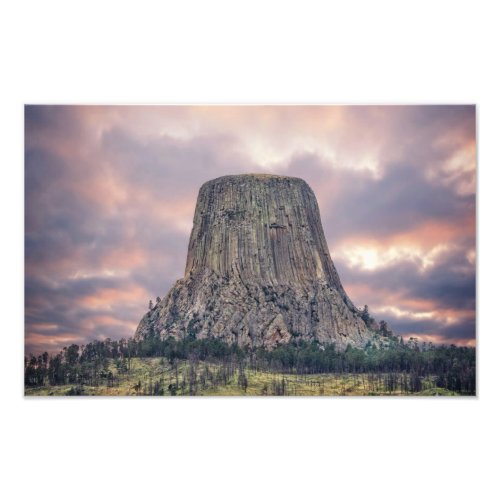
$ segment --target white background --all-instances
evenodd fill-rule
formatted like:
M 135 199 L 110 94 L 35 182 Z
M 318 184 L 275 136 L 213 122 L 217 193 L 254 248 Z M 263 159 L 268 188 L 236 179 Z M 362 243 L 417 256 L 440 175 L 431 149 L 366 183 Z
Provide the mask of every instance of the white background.
M 218 498 L 305 498 L 442 499 L 499 498 L 498 476 L 499 421 L 498 245 L 499 129 L 498 19 L 493 2 L 428 1 L 410 2 L 369 1 L 331 2 L 240 2 L 232 1 L 176 2 L 175 8 L 164 2 L 48 1 L 2 3 L 0 14 L 0 151 L 2 235 L 1 282 L 1 474 L 0 492 L 3 498 Z M 479 397 L 467 399 L 370 398 L 138 399 L 24 399 L 22 381 L 23 335 L 23 103 L 169 103 L 203 103 L 476 103 L 478 107 L 479 196 L 478 287 L 479 309 Z

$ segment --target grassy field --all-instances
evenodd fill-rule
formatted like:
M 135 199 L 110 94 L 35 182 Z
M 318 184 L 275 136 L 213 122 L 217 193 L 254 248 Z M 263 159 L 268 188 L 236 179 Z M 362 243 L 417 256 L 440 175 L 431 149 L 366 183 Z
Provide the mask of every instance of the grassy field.
M 55 396 L 78 395 L 101 396 L 137 396 L 146 395 L 169 396 L 173 395 L 228 396 L 284 395 L 289 396 L 325 396 L 398 395 L 451 396 L 456 394 L 445 389 L 436 388 L 430 379 L 423 380 L 422 392 L 408 394 L 399 389 L 388 391 L 381 377 L 368 374 L 327 374 L 305 375 L 282 374 L 248 369 L 241 370 L 236 366 L 226 366 L 202 362 L 192 363 L 184 362 L 171 366 L 164 358 L 132 358 L 129 372 L 119 373 L 115 366 L 111 363 L 108 370 L 113 373 L 113 380 L 103 380 L 93 385 L 81 385 L 75 384 L 26 388 L 25 396 Z

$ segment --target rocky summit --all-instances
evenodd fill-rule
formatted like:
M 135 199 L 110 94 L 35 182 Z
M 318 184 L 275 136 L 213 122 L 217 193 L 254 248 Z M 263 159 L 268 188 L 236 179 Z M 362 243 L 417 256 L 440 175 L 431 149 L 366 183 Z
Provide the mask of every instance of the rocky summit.
M 344 290 L 331 258 L 321 223 L 318 205 L 313 191 L 303 179 L 274 175 L 251 174 L 225 176 L 206 182 L 200 189 L 196 206 L 184 277 L 176 282 L 166 296 L 150 309 L 142 319 L 136 331 L 136 339 L 152 335 L 180 338 L 217 338 L 243 345 L 272 347 L 294 340 L 318 341 L 322 344 L 334 343 L 341 349 L 349 345 L 363 347 L 373 336 L 373 325 L 367 324 Z

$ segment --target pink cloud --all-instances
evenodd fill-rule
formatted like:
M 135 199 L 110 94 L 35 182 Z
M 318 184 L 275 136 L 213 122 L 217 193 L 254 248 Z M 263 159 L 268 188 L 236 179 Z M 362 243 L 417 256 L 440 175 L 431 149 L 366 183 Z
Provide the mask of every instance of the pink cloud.
M 420 334 L 440 338 L 473 343 L 475 310 L 468 304 L 465 312 L 439 304 L 436 289 L 447 299 L 471 303 L 473 263 L 450 252 L 458 247 L 464 256 L 475 250 L 475 109 L 469 106 L 186 106 L 160 107 L 142 106 L 35 106 L 26 108 L 26 344 L 28 349 L 57 349 L 65 343 L 107 336 L 118 338 L 131 334 L 150 298 L 165 294 L 173 281 L 183 275 L 187 245 L 197 192 L 202 182 L 221 175 L 254 171 L 278 172 L 303 177 L 315 190 L 333 257 L 352 300 L 380 307 L 385 301 L 411 313 L 435 312 L 435 323 L 400 322 L 402 327 L 421 329 Z M 412 266 L 404 269 L 415 288 L 410 292 L 404 278 L 394 279 L 381 296 L 373 279 L 385 280 L 384 265 L 392 272 L 409 263 L 407 248 L 413 249 L 417 257 L 443 247 L 450 262 L 435 261 L 441 281 L 434 283 L 431 273 Z M 344 256 L 358 248 L 375 253 L 377 266 L 371 269 L 350 268 Z M 453 332 L 452 325 L 444 326 L 446 317 L 456 317 L 461 326 Z M 392 252 L 398 259 L 383 259 Z

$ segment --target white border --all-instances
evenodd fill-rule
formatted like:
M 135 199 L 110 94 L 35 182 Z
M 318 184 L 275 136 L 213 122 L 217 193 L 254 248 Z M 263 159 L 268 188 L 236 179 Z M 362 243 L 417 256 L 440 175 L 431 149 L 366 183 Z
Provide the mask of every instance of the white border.
M 163 2 L 18 2 L 2 8 L 0 38 L 2 68 L 0 130 L 2 227 L 2 363 L 1 459 L 4 478 L 0 487 L 6 499 L 33 496 L 42 498 L 152 498 L 157 495 L 175 498 L 307 498 L 324 497 L 389 499 L 454 498 L 492 498 L 498 490 L 495 479 L 498 463 L 488 455 L 499 448 L 498 413 L 498 244 L 498 128 L 500 84 L 497 71 L 498 17 L 488 3 L 444 2 L 331 2 L 178 2 L 175 8 Z M 466 399 L 264 399 L 90 399 L 26 400 L 22 397 L 21 362 L 23 354 L 23 103 L 477 103 L 479 159 L 479 324 L 478 337 L 480 372 L 479 398 Z

